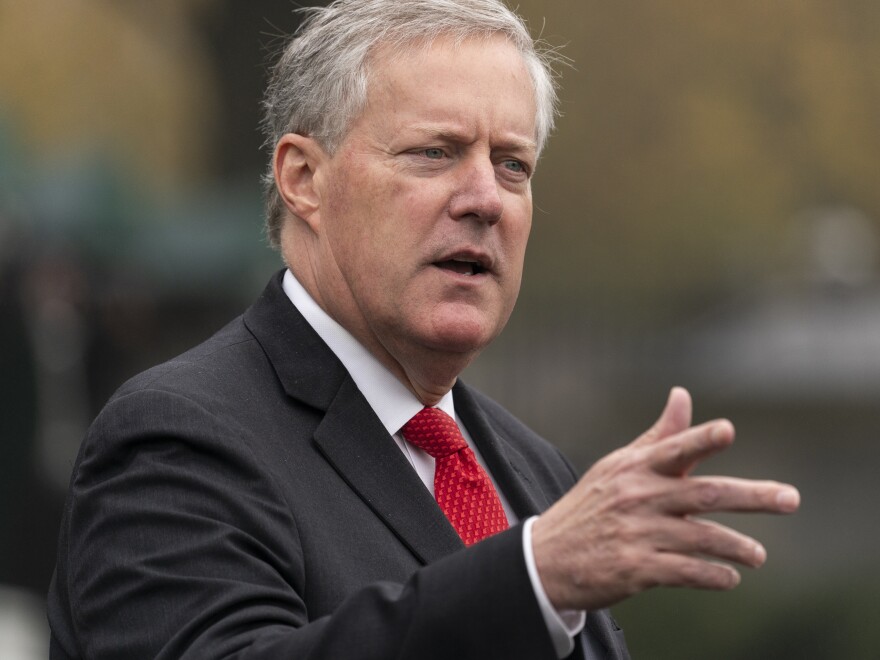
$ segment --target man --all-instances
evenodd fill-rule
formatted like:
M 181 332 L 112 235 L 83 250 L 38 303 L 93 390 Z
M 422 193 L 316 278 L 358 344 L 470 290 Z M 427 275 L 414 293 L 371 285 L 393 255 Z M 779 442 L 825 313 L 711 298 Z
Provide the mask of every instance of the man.
M 675 389 L 658 423 L 638 440 L 599 462 L 579 483 L 560 454 L 490 399 L 458 382 L 458 375 L 502 329 L 516 301 L 531 218 L 531 177 L 554 115 L 551 73 L 518 19 L 496 0 L 342 0 L 314 13 L 276 66 L 267 98 L 267 129 L 273 147 L 268 231 L 288 264 L 251 309 L 201 346 L 130 381 L 111 399 L 85 439 L 72 479 L 49 604 L 53 658 L 628 658 L 622 634 L 603 608 L 648 587 L 661 584 L 726 589 L 739 579 L 727 561 L 758 567 L 765 555 L 757 541 L 690 516 L 706 510 L 793 511 L 798 492 L 782 484 L 687 476 L 696 463 L 731 444 L 733 427 L 724 420 L 691 427 L 688 393 Z

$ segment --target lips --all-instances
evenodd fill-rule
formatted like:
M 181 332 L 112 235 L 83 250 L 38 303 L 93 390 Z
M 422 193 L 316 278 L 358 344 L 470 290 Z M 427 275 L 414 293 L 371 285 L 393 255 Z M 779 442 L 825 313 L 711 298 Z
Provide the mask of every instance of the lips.
M 464 275 L 476 275 L 485 272 L 485 268 L 477 262 L 461 260 L 445 260 L 434 264 L 439 268 L 452 271 Z
M 441 269 L 462 275 L 469 276 L 481 275 L 491 270 L 491 260 L 487 255 L 469 250 L 453 252 L 439 260 L 433 262 L 433 265 Z

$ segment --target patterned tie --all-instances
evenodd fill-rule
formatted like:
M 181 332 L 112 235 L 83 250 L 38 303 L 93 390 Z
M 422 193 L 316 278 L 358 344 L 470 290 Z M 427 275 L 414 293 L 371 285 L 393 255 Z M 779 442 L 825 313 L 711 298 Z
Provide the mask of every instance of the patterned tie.
M 485 538 L 508 528 L 508 522 L 498 495 L 489 477 L 477 461 L 455 422 L 449 415 L 436 408 L 426 407 L 403 426 L 402 433 L 406 440 L 436 459 L 434 485 L 435 497 L 440 507 L 466 545 L 471 545 Z

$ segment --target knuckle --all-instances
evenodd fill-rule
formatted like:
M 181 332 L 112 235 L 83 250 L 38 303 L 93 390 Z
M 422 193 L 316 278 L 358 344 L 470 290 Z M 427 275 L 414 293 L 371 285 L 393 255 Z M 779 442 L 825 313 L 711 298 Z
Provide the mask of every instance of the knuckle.
M 623 550 L 618 555 L 614 570 L 615 582 L 633 593 L 655 586 L 654 579 L 650 571 L 645 571 L 645 557 L 635 550 Z
M 594 465 L 588 473 L 601 474 L 612 476 L 620 475 L 634 469 L 639 463 L 643 461 L 643 452 L 637 447 L 626 446 L 615 450 L 598 461 Z
M 694 545 L 696 551 L 701 554 L 712 554 L 716 546 L 714 538 L 712 534 L 702 529 L 697 536 Z
M 669 449 L 669 454 L 668 458 L 669 462 L 677 465 L 685 461 L 689 458 L 689 454 L 688 449 L 682 441 L 676 441 Z
M 717 507 L 721 496 L 721 488 L 716 484 L 709 482 L 704 482 L 699 485 L 697 489 L 697 503 L 700 509 L 705 510 L 712 510 Z
M 642 525 L 633 520 L 627 519 L 620 519 L 616 527 L 617 537 L 622 545 L 627 548 L 633 548 L 638 546 L 644 536 L 644 530 Z
M 634 470 L 644 463 L 648 454 L 648 448 L 636 446 L 627 446 L 617 450 L 612 454 L 616 460 L 616 469 L 621 472 Z
M 615 508 L 621 512 L 626 513 L 631 513 L 643 507 L 646 503 L 652 499 L 652 493 L 637 482 L 620 489 L 616 494 L 615 499 Z
M 617 568 L 617 573 L 619 578 L 623 583 L 627 583 L 631 581 L 637 569 L 638 564 L 632 552 L 625 552 L 627 551 L 621 553 Z

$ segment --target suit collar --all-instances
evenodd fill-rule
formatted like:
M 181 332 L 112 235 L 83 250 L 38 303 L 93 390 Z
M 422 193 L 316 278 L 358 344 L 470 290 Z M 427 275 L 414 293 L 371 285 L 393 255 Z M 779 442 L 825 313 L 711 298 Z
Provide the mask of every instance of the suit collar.
M 270 281 L 259 298 L 244 315 L 244 323 L 260 344 L 287 395 L 320 410 L 326 410 L 336 395 L 342 383 L 348 376 L 345 368 L 287 297 L 282 288 L 281 283 L 284 271 L 280 271 Z
M 407 386 L 356 338 L 325 311 L 320 306 L 289 269 L 282 277 L 282 289 L 309 324 L 329 347 L 344 366 L 389 433 L 394 435 L 409 420 L 422 409 L 423 405 Z M 449 414 L 453 414 L 453 399 L 450 393 L 435 405 Z

